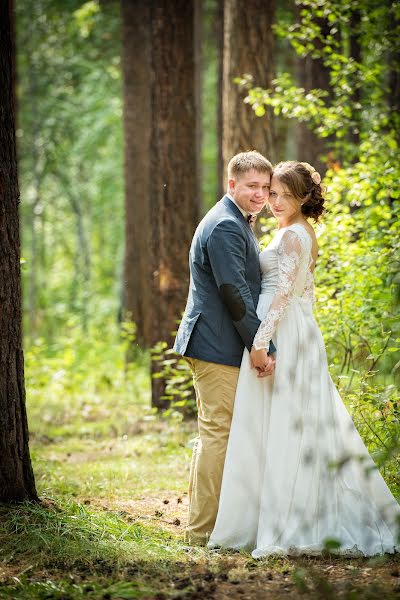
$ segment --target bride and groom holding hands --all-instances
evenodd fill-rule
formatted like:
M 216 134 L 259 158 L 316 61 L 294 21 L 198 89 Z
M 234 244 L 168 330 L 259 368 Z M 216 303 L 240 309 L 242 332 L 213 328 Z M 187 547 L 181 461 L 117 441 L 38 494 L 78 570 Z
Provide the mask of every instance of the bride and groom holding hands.
M 280 163 L 275 167 L 257 151 L 238 153 L 228 164 L 228 193 L 206 214 L 195 232 L 190 251 L 190 284 L 187 304 L 173 348 L 190 363 L 197 402 L 199 435 L 194 445 L 189 484 L 189 520 L 185 536 L 188 543 L 235 549 L 246 548 L 254 557 L 294 553 L 319 554 L 333 540 L 339 540 L 341 553 L 348 555 L 373 555 L 400 550 L 398 535 L 400 508 L 370 457 L 330 377 L 323 340 L 313 313 L 314 289 L 313 273 L 318 253 L 316 234 L 308 219 L 318 220 L 323 211 L 324 200 L 320 175 L 307 163 L 292 161 Z M 266 204 L 276 220 L 278 228 L 272 241 L 261 253 L 251 225 L 252 217 L 260 213 Z

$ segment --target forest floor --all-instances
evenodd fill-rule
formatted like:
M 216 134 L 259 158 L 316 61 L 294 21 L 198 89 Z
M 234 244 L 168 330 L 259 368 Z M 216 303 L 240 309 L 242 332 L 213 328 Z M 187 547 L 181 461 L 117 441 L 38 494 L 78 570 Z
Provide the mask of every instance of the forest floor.
M 389 600 L 400 598 L 400 556 L 349 560 L 328 555 L 322 558 L 271 558 L 255 560 L 248 553 L 216 550 L 187 546 L 182 539 L 188 511 L 187 486 L 191 452 L 190 441 L 195 433 L 195 422 L 184 423 L 158 419 L 151 412 L 141 409 L 123 420 L 118 408 L 96 402 L 90 409 L 85 404 L 80 411 L 56 414 L 48 402 L 31 411 L 31 448 L 36 480 L 42 503 L 0 508 L 0 599 L 55 600 L 105 599 L 192 600 L 198 599 L 223 600 L 300 599 Z

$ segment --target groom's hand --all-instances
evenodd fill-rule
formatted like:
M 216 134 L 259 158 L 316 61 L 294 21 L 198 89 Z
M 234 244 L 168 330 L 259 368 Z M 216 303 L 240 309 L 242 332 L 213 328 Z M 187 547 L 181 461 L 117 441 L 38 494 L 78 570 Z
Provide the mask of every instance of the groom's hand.
M 275 370 L 275 358 L 271 356 L 268 356 L 268 362 L 264 370 L 265 371 L 259 371 L 258 373 L 258 377 L 261 378 L 266 377 L 272 375 Z
M 256 368 L 258 372 L 258 377 L 263 377 L 271 375 L 274 370 L 275 366 L 275 360 L 268 356 L 266 349 L 260 349 L 258 350 L 252 347 L 250 355 L 250 359 L 252 368 Z
M 258 373 L 257 377 L 267 377 L 272 374 L 275 370 L 275 359 L 271 357 L 273 356 L 268 356 L 268 363 L 264 370 L 265 371 L 258 371 Z

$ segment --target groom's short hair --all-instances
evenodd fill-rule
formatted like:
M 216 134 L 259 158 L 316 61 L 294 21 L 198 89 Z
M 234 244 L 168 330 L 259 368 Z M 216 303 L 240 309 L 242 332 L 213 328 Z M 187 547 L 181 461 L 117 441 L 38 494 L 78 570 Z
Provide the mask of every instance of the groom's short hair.
M 263 155 L 258 152 L 253 150 L 254 151 L 241 152 L 232 157 L 228 164 L 228 180 L 239 176 L 253 169 L 261 173 L 268 173 L 272 175 L 273 169 L 272 165 Z

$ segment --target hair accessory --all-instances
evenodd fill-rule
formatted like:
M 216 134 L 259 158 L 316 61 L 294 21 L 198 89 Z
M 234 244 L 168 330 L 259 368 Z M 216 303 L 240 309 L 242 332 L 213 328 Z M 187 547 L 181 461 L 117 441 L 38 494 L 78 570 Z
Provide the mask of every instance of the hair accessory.
M 313 166 L 306 162 L 302 162 L 299 164 L 302 164 L 309 172 L 314 183 L 316 184 L 320 184 L 321 182 L 321 175 L 317 172 Z
M 315 171 L 311 173 L 311 177 L 314 183 L 316 184 L 320 184 L 321 182 L 321 175 L 316 171 Z

